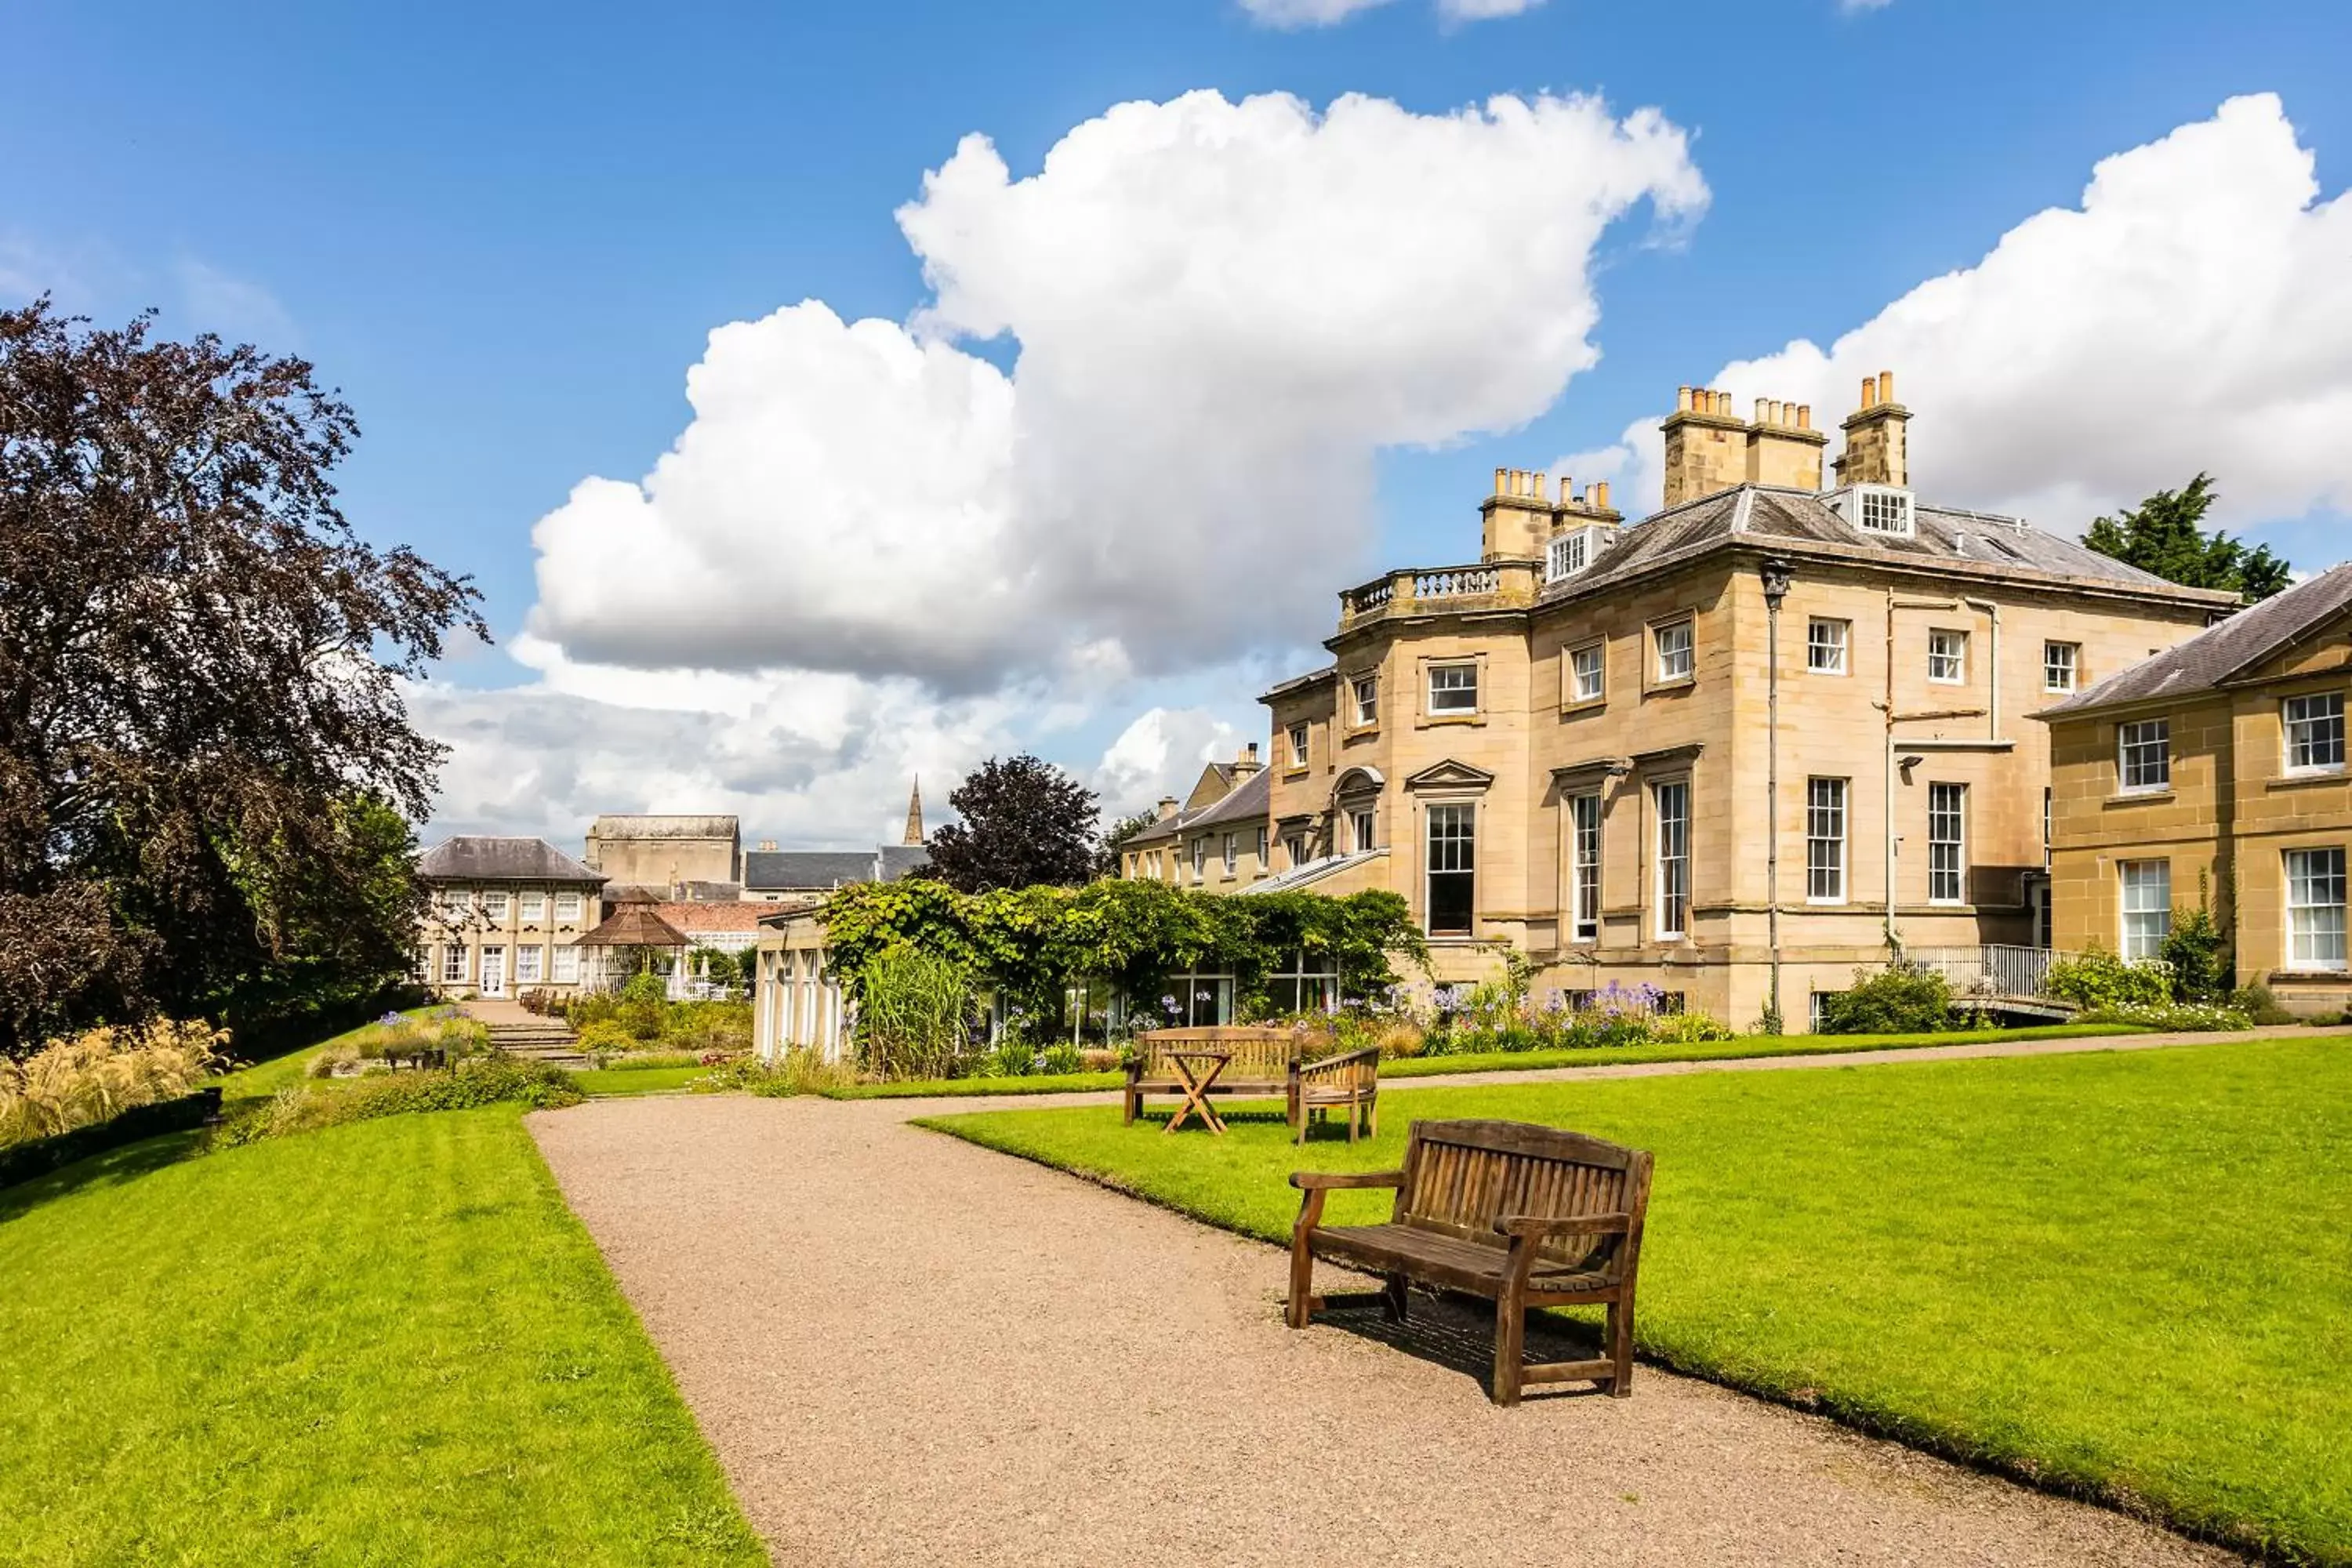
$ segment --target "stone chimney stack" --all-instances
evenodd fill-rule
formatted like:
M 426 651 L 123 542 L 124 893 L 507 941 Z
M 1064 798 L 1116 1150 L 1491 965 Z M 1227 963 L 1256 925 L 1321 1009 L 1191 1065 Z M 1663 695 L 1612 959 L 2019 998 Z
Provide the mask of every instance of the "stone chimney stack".
M 1826 433 L 1812 427 L 1810 406 L 1761 398 L 1755 402 L 1755 416 L 1748 437 L 1746 477 L 1749 482 L 1790 488 L 1815 493 L 1822 489 L 1822 454 L 1828 440 Z
M 1540 560 L 1552 527 L 1552 510 L 1547 495 L 1548 477 L 1542 470 L 1495 469 L 1495 491 L 1482 505 L 1482 562 Z
M 1893 372 L 1882 371 L 1876 376 L 1863 378 L 1860 408 L 1841 424 L 1846 438 L 1844 452 L 1834 463 L 1837 485 L 1876 484 L 1907 489 L 1907 408 L 1895 401 Z
M 1664 439 L 1664 503 L 1668 508 L 1737 486 L 1748 477 L 1749 427 L 1734 414 L 1730 394 L 1709 388 L 1679 387 L 1676 411 L 1661 425 Z
M 1173 795 L 1161 797 L 1157 804 L 1157 819 L 1163 822 L 1176 816 L 1179 808 L 1179 802 Z
M 1256 742 L 1244 744 L 1233 765 L 1233 778 L 1236 786 L 1262 770 L 1263 764 L 1260 759 Z
M 1587 526 L 1616 527 L 1622 522 L 1622 514 L 1609 506 L 1609 482 L 1596 481 L 1581 493 L 1575 491 L 1571 477 L 1563 475 L 1560 479 L 1558 500 L 1553 511 L 1551 528 L 1554 532 Z

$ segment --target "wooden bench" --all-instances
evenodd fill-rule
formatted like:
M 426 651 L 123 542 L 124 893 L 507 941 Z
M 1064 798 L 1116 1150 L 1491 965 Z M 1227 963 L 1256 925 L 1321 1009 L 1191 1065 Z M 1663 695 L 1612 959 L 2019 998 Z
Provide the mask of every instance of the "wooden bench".
M 1304 1194 L 1293 1237 L 1288 1322 L 1304 1329 L 1318 1301 L 1312 1294 L 1313 1260 L 1318 1257 L 1385 1278 L 1384 1307 L 1394 1320 L 1405 1317 L 1407 1281 L 1477 1295 L 1497 1303 L 1491 1395 L 1497 1405 L 1517 1405 L 1524 1384 L 1592 1380 L 1621 1398 L 1631 1393 L 1633 1312 L 1640 1248 L 1652 1174 L 1652 1154 L 1558 1129 L 1499 1121 L 1414 1121 L 1401 1170 L 1340 1174 L 1297 1173 L 1290 1180 Z M 1593 1360 L 1524 1364 L 1525 1313 L 1533 1307 L 1593 1304 L 1607 1307 L 1605 1354 Z M 1321 1217 L 1328 1191 L 1391 1187 L 1397 1194 L 1389 1224 L 1327 1226 Z
M 1367 1132 L 1377 1132 L 1378 1048 L 1374 1047 L 1308 1060 L 1304 1057 L 1304 1033 L 1280 1026 L 1217 1026 L 1154 1030 L 1139 1037 L 1127 1068 L 1123 1100 L 1125 1123 L 1132 1124 L 1142 1112 L 1146 1095 L 1183 1095 L 1187 1088 L 1171 1058 L 1178 1053 L 1216 1052 L 1230 1058 L 1210 1092 L 1214 1096 L 1282 1097 L 1287 1120 L 1303 1142 L 1308 1110 L 1349 1110 L 1350 1142 L 1356 1140 L 1359 1114 Z

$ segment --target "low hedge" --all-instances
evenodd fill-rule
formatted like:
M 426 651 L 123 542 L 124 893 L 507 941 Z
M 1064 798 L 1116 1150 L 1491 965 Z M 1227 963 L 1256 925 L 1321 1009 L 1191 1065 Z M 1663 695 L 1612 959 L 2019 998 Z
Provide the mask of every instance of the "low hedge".
M 449 1068 L 392 1072 L 307 1089 L 290 1089 L 220 1128 L 215 1142 L 224 1148 L 381 1117 L 516 1103 L 533 1109 L 553 1109 L 581 1104 L 585 1097 L 570 1072 L 541 1063 L 495 1058 Z
M 56 1136 L 16 1144 L 0 1151 L 0 1190 L 17 1185 L 110 1150 L 156 1136 L 199 1128 L 218 1113 L 223 1089 L 215 1084 L 176 1099 L 133 1107 L 107 1121 L 81 1127 Z

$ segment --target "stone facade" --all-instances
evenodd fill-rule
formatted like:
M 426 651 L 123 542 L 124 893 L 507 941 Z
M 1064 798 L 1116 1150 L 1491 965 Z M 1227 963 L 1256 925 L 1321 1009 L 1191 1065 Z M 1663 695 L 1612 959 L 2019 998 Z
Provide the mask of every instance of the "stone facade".
M 1506 469 L 1483 513 L 1479 565 L 1398 572 L 1343 594 L 1331 666 L 1271 689 L 1270 836 L 1276 878 L 1335 894 L 1380 886 L 1402 893 L 1431 936 L 1439 982 L 1486 977 L 1507 942 L 1536 960 L 1539 990 L 1650 983 L 1738 1026 L 1762 1016 L 1777 982 L 1782 1015 L 1801 1026 L 1812 994 L 1845 988 L 1857 966 L 1885 963 L 1891 939 L 1913 949 L 2042 942 L 2049 737 L 2029 716 L 2053 700 L 2194 635 L 2233 600 L 2164 583 L 2020 521 L 1925 505 L 1906 489 L 1905 410 L 1884 377 L 1847 427 L 1849 487 L 1822 495 L 1811 411 L 1768 402 L 1743 422 L 1720 393 L 1686 393 L 1669 425 L 1668 493 L 1682 503 L 1624 529 L 1564 484 L 1534 550 L 1524 477 Z M 1813 476 L 1811 487 L 1749 479 L 1764 472 Z
M 1131 837 L 1119 848 L 1120 875 L 1223 893 L 1237 892 L 1260 883 L 1272 874 L 1265 770 L 1253 742 L 1231 763 L 1209 763 L 1181 804 L 1171 796 L 1160 802 L 1160 819 Z
M 589 981 L 589 965 L 575 942 L 602 921 L 604 877 L 537 838 L 459 837 L 436 845 L 419 858 L 418 872 L 427 898 L 416 934 L 417 978 L 442 995 L 507 996 L 530 988 L 570 994 Z
M 2057 946 L 2140 953 L 2168 928 L 2169 910 L 2207 905 L 2225 931 L 2241 982 L 2267 984 L 2288 1007 L 2334 1013 L 2352 1005 L 2342 938 L 2344 857 L 2352 844 L 2352 778 L 2344 765 L 2344 708 L 2352 696 L 2352 567 L 2337 567 L 2162 658 L 2046 714 L 2053 752 L 2053 879 Z M 2154 762 L 2161 725 L 2161 779 Z
M 664 894 L 683 884 L 739 885 L 742 868 L 739 822 L 733 816 L 655 816 L 607 814 L 594 817 L 586 838 L 584 862 L 615 884 L 645 887 Z

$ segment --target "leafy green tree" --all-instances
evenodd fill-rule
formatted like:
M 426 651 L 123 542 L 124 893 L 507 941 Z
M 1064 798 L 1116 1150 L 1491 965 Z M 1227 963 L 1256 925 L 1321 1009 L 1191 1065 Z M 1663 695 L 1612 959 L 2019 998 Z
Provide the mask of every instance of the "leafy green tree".
M 2097 552 L 2181 585 L 2240 593 L 2251 604 L 2274 595 L 2292 584 L 2290 564 L 2263 545 L 2248 548 L 2243 542 L 2217 529 L 2209 533 L 2200 525 L 2217 499 L 2210 475 L 2200 472 L 2182 490 L 2159 490 L 2118 517 L 2099 517 L 2084 534 L 2084 543 Z
M 1098 807 L 1095 795 L 1055 766 L 1031 754 L 1002 760 L 992 758 L 951 793 L 949 802 L 961 819 L 934 830 L 928 842 L 930 875 L 964 893 L 1044 885 L 1074 886 L 1089 880 L 1096 868 Z
M 113 331 L 56 314 L 46 300 L 0 313 L 0 1053 L 19 1052 L 54 1031 L 157 1013 L 222 1019 L 244 1034 L 330 992 L 357 995 L 403 969 L 415 907 L 407 824 L 425 815 L 443 749 L 409 727 L 400 682 L 423 673 L 454 631 L 487 637 L 474 588 L 402 547 L 380 551 L 361 541 L 340 510 L 331 475 L 358 436 L 351 407 L 316 384 L 310 364 L 205 335 L 186 343 L 154 340 L 151 314 Z

